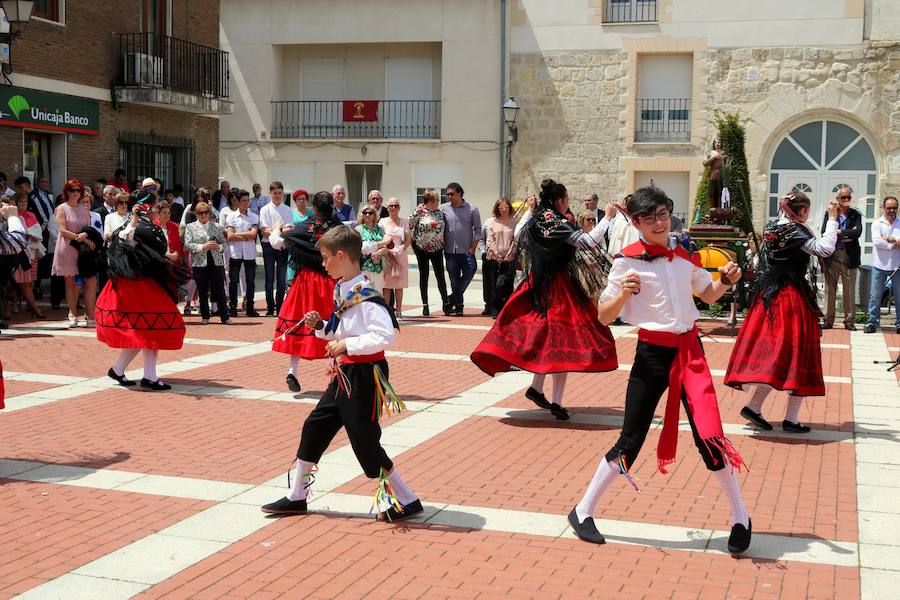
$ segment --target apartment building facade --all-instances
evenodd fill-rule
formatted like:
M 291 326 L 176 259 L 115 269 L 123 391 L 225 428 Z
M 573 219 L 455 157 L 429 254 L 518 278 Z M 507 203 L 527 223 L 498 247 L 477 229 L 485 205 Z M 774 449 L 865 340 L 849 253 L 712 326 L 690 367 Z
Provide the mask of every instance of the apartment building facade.
M 499 194 L 501 89 L 501 3 L 493 0 L 379 0 L 363 3 L 348 0 L 222 0 L 222 44 L 232 55 L 234 115 L 222 118 L 220 154 L 223 176 L 237 186 L 281 180 L 287 189 L 330 190 L 334 184 L 346 185 L 349 200 L 356 208 L 370 189 L 382 189 L 386 198 L 397 195 L 406 211 L 426 187 L 442 188 L 452 181 L 463 182 L 467 199 L 481 206 L 490 206 Z
M 778 196 L 795 188 L 813 197 L 813 220 L 817 223 L 838 185 L 851 184 L 859 209 L 868 220 L 880 215 L 881 197 L 900 192 L 900 4 L 886 0 L 849 0 L 722 2 L 688 0 L 516 0 L 510 8 L 510 91 L 520 106 L 512 188 L 517 196 L 536 189 L 541 178 L 553 174 L 569 185 L 570 195 L 596 191 L 603 201 L 615 199 L 641 185 L 657 184 L 675 200 L 676 212 L 691 220 L 696 187 L 703 172 L 702 162 L 715 134 L 714 111 L 740 112 L 746 123 L 748 164 L 755 222 L 760 225 L 775 215 Z M 865 257 L 871 257 L 871 239 L 863 239 Z
M 216 185 L 218 174 L 218 116 L 230 113 L 228 57 L 219 47 L 219 0 L 131 0 L 37 0 L 32 18 L 9 48 L 12 65 L 9 84 L 0 87 L 0 167 L 11 179 L 23 173 L 33 180 L 42 175 L 49 176 L 54 193 L 59 193 L 67 178 L 76 177 L 86 182 L 99 178 L 111 178 L 116 168 L 124 168 L 131 183 L 151 175 L 168 187 L 180 183 L 187 189 L 199 185 Z

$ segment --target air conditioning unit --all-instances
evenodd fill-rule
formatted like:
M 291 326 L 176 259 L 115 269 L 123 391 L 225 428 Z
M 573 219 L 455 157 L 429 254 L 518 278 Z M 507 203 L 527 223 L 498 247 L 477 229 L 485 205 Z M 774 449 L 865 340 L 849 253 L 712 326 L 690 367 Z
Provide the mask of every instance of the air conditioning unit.
M 124 63 L 125 85 L 136 85 L 148 87 L 163 87 L 164 83 L 163 70 L 163 58 L 143 53 L 126 53 L 124 56 L 125 65 Z

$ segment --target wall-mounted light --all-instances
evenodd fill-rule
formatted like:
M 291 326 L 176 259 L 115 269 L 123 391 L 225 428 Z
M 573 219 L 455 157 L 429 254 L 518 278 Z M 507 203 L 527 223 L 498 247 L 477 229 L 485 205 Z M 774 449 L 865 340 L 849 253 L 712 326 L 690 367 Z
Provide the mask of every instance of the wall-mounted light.
M 25 26 L 30 21 L 34 5 L 34 0 L 0 0 L 0 6 L 10 27 L 10 31 L 6 32 L 0 33 L 0 43 L 10 44 L 8 62 L 1 65 L 3 78 L 7 84 L 12 84 L 8 77 L 12 70 L 12 55 L 11 42 L 20 36 Z
M 512 143 L 513 142 L 517 141 L 517 128 L 516 123 L 517 115 L 520 109 L 519 105 L 515 101 L 511 96 L 502 106 L 504 121 L 508 129 Z

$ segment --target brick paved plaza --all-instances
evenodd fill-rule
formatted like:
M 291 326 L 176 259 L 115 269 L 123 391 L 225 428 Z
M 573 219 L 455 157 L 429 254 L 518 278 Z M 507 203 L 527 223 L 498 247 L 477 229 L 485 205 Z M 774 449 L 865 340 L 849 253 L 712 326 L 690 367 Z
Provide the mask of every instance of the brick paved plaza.
M 725 552 L 730 516 L 727 502 L 693 450 L 687 425 L 683 422 L 677 463 L 667 476 L 656 472 L 652 456 L 659 430 L 652 431 L 635 469 L 641 495 L 621 480 L 601 502 L 598 524 L 609 542 L 599 547 L 576 540 L 565 518 L 617 434 L 636 336 L 631 327 L 615 327 L 621 367 L 613 373 L 570 376 L 565 401 L 574 417 L 560 423 L 522 397 L 531 377 L 517 372 L 489 380 L 467 358 L 492 321 L 480 316 L 478 281 L 468 292 L 469 316 L 408 319 L 390 356 L 392 382 L 410 410 L 384 421 L 384 445 L 427 506 L 423 517 L 397 524 L 376 523 L 368 513 L 374 484 L 364 478 L 342 433 L 321 462 L 310 516 L 267 518 L 258 507 L 282 496 L 301 423 L 326 385 L 325 362 L 302 364 L 302 393 L 288 394 L 284 381 L 288 358 L 269 351 L 274 319 L 240 319 L 238 326 L 199 325 L 199 317 L 189 317 L 184 350 L 161 353 L 160 374 L 174 389 L 164 394 L 116 388 L 104 374 L 116 354 L 93 339 L 93 332 L 19 320 L 0 337 L 7 389 L 7 409 L 0 414 L 0 507 L 0 597 L 89 599 L 142 598 L 516 598 L 885 599 L 900 594 L 900 549 L 895 532 L 900 476 L 900 380 L 871 361 L 897 355 L 900 336 L 831 330 L 822 339 L 828 397 L 811 400 L 800 414 L 815 430 L 807 436 L 750 430 L 738 414 L 746 397 L 721 384 L 736 331 L 712 321 L 702 323 L 704 343 L 719 395 L 725 429 L 753 470 L 739 475 L 755 533 L 747 556 L 735 560 Z M 780 419 L 786 401 L 782 396 L 765 407 L 772 420 Z M 409 315 L 420 313 L 417 290 L 409 289 Z

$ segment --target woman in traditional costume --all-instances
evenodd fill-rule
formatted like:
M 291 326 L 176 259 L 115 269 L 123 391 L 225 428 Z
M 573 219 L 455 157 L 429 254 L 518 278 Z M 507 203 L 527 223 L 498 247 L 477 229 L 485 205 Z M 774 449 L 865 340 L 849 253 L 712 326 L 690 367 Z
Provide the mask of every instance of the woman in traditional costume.
M 524 261 L 524 279 L 509 299 L 488 333 L 471 355 L 471 359 L 481 370 L 490 375 L 516 368 L 534 373 L 533 383 L 525 395 L 541 408 L 547 408 L 560 421 L 570 417 L 561 403 L 568 372 L 601 372 L 615 370 L 618 366 L 613 336 L 609 329 L 598 321 L 597 308 L 589 299 L 599 295 L 605 285 L 610 259 L 597 247 L 609 225 L 609 212 L 589 234 L 580 230 L 567 218 L 568 196 L 565 186 L 549 178 L 541 183 L 540 205 L 526 212 L 522 219 L 518 243 L 519 252 Z M 546 374 L 553 374 L 552 402 L 548 401 L 541 391 Z
M 812 257 L 828 257 L 834 250 L 837 239 L 837 204 L 828 206 L 828 221 L 822 238 L 818 240 L 805 224 L 809 215 L 810 199 L 801 192 L 793 192 L 779 199 L 783 217 L 765 228 L 762 246 L 759 250 L 753 301 L 738 335 L 725 376 L 725 384 L 740 390 L 746 385 L 756 384 L 750 402 L 740 411 L 742 416 L 761 429 L 771 430 L 772 426 L 761 414 L 762 404 L 772 389 L 787 391 L 790 395 L 782 427 L 785 432 L 808 433 L 811 427 L 799 423 L 799 410 L 805 396 L 823 396 L 825 392 L 821 355 L 819 317 L 821 313 L 816 300 L 816 295 L 808 276 Z
M 109 269 L 110 278 L 97 300 L 96 312 L 97 316 L 96 331 L 97 339 L 112 348 L 122 349 L 119 358 L 108 372 L 108 376 L 123 386 L 132 386 L 137 383 L 124 377 L 125 369 L 139 351 L 143 353 L 144 371 L 140 387 L 155 391 L 169 390 L 171 386 L 162 382 L 156 372 L 159 350 L 177 350 L 182 347 L 185 334 L 185 325 L 176 305 L 180 285 L 184 280 L 183 271 L 167 256 L 168 244 L 162 229 L 154 223 L 156 217 L 155 196 L 151 193 L 138 191 L 130 221 L 114 232 L 108 243 Z
M 293 228 L 288 231 L 282 231 L 283 224 L 277 222 L 268 241 L 275 250 L 287 250 L 289 271 L 295 274 L 278 316 L 272 350 L 290 355 L 290 366 L 286 380 L 289 390 L 296 393 L 302 390 L 297 377 L 300 359 L 313 360 L 326 358 L 326 341 L 315 336 L 315 332 L 303 326 L 305 315 L 312 310 L 322 314 L 330 314 L 333 308 L 333 293 L 336 282 L 327 275 L 323 266 L 321 253 L 316 246 L 317 241 L 330 229 L 343 225 L 335 213 L 332 195 L 326 190 L 315 194 L 312 201 L 314 216 L 295 220 Z

